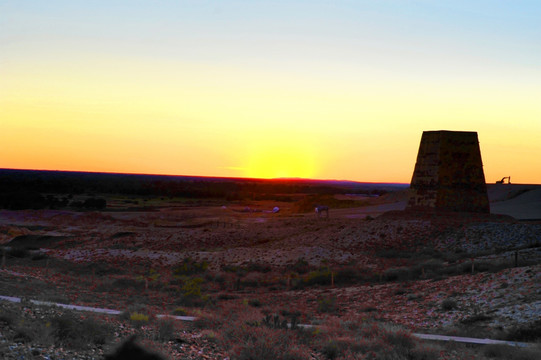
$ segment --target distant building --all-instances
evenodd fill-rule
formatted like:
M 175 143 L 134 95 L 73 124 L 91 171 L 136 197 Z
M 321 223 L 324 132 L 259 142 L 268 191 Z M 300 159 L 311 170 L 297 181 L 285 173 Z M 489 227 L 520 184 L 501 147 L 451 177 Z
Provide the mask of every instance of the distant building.
M 439 131 L 426 131 L 423 132 L 411 185 L 411 194 L 408 202 L 407 209 L 418 210 L 437 210 L 486 213 L 490 212 L 489 203 L 478 139 L 477 132 Z

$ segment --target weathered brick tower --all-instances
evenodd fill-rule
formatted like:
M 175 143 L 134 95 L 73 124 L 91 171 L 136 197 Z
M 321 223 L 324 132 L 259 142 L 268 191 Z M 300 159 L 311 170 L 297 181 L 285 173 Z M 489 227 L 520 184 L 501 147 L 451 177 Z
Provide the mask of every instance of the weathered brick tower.
M 435 210 L 469 212 L 490 213 L 487 191 L 477 133 L 473 132 L 441 131 L 424 131 L 422 137 L 414 172 L 411 183 L 411 195 L 406 209 L 413 210 Z

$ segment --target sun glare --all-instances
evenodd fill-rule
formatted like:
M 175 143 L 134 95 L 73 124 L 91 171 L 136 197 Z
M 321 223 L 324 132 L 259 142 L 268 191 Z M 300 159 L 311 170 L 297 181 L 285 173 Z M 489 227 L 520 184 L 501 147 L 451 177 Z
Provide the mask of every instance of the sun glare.
M 252 152 L 246 172 L 246 177 L 259 178 L 310 178 L 314 176 L 316 171 L 315 166 L 314 155 L 305 149 L 281 148 L 266 148 Z

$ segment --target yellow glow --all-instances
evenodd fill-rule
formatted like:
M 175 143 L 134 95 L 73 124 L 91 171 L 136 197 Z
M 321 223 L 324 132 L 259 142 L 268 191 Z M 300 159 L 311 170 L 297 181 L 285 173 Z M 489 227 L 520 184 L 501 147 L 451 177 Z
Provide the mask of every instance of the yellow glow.
M 316 164 L 315 153 L 311 150 L 309 146 L 304 147 L 288 144 L 284 144 L 279 141 L 275 143 L 267 141 L 254 146 L 252 146 L 246 160 L 247 164 L 245 171 L 245 176 L 253 178 L 313 178 L 316 174 Z
M 538 144 L 541 133 L 541 111 L 534 86 L 511 90 L 504 86 L 468 88 L 462 83 L 448 83 L 445 90 L 434 91 L 429 81 L 415 83 L 406 79 L 373 78 L 370 74 L 352 73 L 338 78 L 310 77 L 305 74 L 279 74 L 245 69 L 187 64 L 165 64 L 158 68 L 124 59 L 112 64 L 87 64 L 90 72 L 84 73 L 76 69 L 50 67 L 28 71 L 29 67 L 15 68 L 3 77 L 0 95 L 0 143 L 2 147 L 0 167 L 217 176 L 240 176 L 266 178 L 287 177 L 402 182 L 410 182 L 422 131 L 427 130 L 478 131 L 487 182 L 511 175 L 514 182 L 541 183 L 541 149 Z

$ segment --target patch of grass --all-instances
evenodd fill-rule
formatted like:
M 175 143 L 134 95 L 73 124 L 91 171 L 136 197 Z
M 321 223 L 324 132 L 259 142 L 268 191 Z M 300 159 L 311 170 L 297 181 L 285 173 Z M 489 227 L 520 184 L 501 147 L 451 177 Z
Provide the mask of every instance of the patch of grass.
M 173 315 L 180 316 L 187 316 L 187 312 L 184 308 L 180 307 L 176 307 L 172 312 Z
M 149 315 L 143 314 L 144 313 L 133 312 L 132 314 L 131 312 L 129 319 L 133 325 L 134 324 L 136 326 L 141 326 L 146 324 L 149 323 L 150 318 Z
M 133 313 L 145 314 L 146 312 L 146 306 L 141 304 L 133 304 L 135 305 L 131 305 L 124 311 L 119 315 L 119 318 L 123 320 L 130 320 Z

